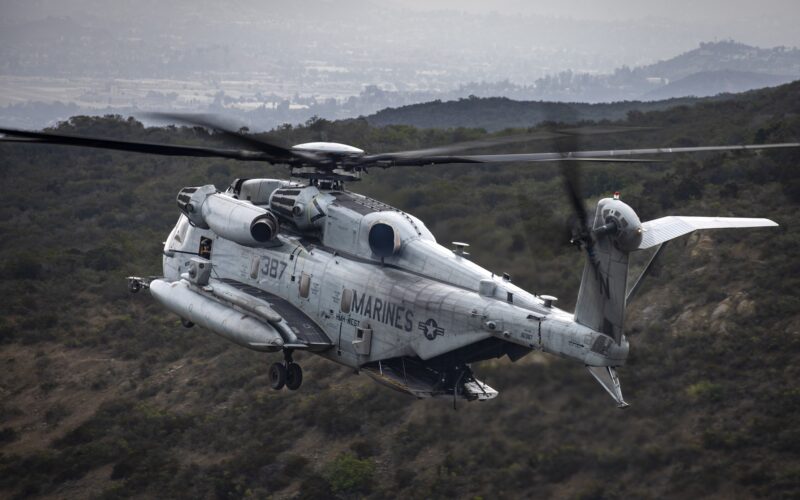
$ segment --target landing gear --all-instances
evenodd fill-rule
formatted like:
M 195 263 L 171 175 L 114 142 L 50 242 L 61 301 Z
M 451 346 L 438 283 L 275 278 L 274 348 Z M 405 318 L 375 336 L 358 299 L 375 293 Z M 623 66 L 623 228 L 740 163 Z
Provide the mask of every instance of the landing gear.
M 283 363 L 276 363 L 278 362 L 272 364 L 269 370 L 270 383 L 271 387 L 275 390 L 279 390 L 283 388 L 286 382 L 287 376 L 287 370 Z
M 287 368 L 286 385 L 288 389 L 293 391 L 298 389 L 302 383 L 302 369 L 298 364 L 294 363 L 290 363 Z
M 190 328 L 194 326 L 194 323 L 185 318 L 181 318 L 181 322 L 182 326 L 186 328 Z
M 284 386 L 288 389 L 293 391 L 299 389 L 302 383 L 303 377 L 302 370 L 299 364 L 293 362 L 291 349 L 284 350 L 284 363 L 277 362 L 272 364 L 269 371 L 270 383 L 271 387 L 276 390 L 281 390 Z

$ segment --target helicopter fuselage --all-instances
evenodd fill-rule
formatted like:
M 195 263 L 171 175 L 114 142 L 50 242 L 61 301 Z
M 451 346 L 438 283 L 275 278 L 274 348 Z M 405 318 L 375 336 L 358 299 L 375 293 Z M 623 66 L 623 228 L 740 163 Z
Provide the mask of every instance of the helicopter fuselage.
M 432 387 L 435 380 L 445 381 L 472 362 L 507 355 L 514 361 L 535 349 L 596 366 L 622 366 L 629 350 L 627 341 L 617 344 L 607 336 L 575 322 L 572 314 L 552 306 L 552 298 L 537 297 L 469 260 L 463 250 L 454 251 L 439 245 L 421 221 L 408 214 L 355 193 L 312 186 L 284 186 L 271 192 L 268 206 L 281 215 L 287 192 L 294 196 L 293 206 L 302 206 L 303 210 L 284 208 L 282 221 L 292 228 L 282 232 L 266 247 L 242 245 L 191 223 L 183 214 L 165 243 L 163 264 L 165 281 L 181 280 L 195 254 L 208 259 L 213 267 L 211 282 L 231 284 L 270 303 L 281 301 L 288 324 L 295 329 L 306 327 L 321 331 L 328 345 L 314 352 L 335 362 L 386 379 L 394 368 L 397 376 L 388 384 L 420 397 L 452 394 L 452 388 Z M 376 227 L 393 231 L 385 243 L 375 237 Z M 409 372 L 416 375 L 416 384 L 407 382 Z M 292 215 L 303 217 L 300 223 L 287 220 Z M 227 195 L 239 198 L 242 194 L 228 191 Z M 336 239 L 324 238 L 326 233 L 336 235 Z M 418 380 L 430 378 L 429 385 Z M 492 390 L 484 385 L 478 391 Z

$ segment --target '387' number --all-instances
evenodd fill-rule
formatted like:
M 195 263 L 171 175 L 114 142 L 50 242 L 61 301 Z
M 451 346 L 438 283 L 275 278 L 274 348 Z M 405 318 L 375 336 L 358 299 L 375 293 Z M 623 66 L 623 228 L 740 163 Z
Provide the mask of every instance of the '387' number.
M 262 276 L 266 277 L 268 276 L 277 279 L 281 279 L 287 267 L 287 263 L 279 260 L 275 258 L 264 257 L 262 261 L 261 272 Z

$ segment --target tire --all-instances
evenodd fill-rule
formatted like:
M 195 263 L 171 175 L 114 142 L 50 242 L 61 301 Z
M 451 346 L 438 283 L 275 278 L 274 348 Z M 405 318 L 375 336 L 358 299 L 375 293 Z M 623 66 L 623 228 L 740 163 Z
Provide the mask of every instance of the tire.
M 269 371 L 270 384 L 273 389 L 278 390 L 282 389 L 286 383 L 287 375 L 287 371 L 285 367 L 282 363 L 273 363 L 270 368 Z
M 194 323 L 186 319 L 182 318 L 181 319 L 181 323 L 183 327 L 188 328 L 192 328 L 194 325 Z
M 286 376 L 286 386 L 288 389 L 293 391 L 299 389 L 302 383 L 303 376 L 301 366 L 295 363 L 289 363 Z

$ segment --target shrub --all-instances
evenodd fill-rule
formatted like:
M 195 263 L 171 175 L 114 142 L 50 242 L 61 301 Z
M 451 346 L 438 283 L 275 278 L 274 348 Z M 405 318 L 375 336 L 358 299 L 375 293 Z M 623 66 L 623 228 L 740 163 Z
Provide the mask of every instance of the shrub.
M 695 400 L 711 402 L 718 402 L 722 400 L 724 395 L 724 388 L 720 385 L 706 380 L 698 382 L 687 387 L 686 392 L 689 397 Z
M 374 464 L 371 460 L 367 459 L 362 460 L 349 453 L 343 453 L 326 466 L 325 477 L 328 481 L 333 492 L 340 493 L 368 492 L 372 483 L 375 468 Z

